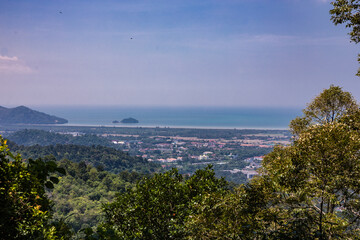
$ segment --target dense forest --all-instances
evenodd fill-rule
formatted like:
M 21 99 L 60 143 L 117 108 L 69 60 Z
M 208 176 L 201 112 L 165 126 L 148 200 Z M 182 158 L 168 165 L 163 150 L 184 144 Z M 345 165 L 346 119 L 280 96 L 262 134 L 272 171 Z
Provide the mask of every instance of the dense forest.
M 159 171 L 160 165 L 155 163 L 149 162 L 147 160 L 140 157 L 135 157 L 113 148 L 101 146 L 87 146 L 68 144 L 61 145 L 61 144 L 45 146 L 36 145 L 30 146 L 20 146 L 16 144 L 10 143 L 11 150 L 21 154 L 25 158 L 34 158 L 45 157 L 49 155 L 54 156 L 56 160 L 67 159 L 77 163 L 82 162 L 89 163 L 96 167 L 101 167 L 104 169 L 113 173 L 118 173 L 127 170 L 133 171 L 132 170 L 142 173 L 149 173 Z
M 59 177 L 60 181 L 49 193 L 50 198 L 54 204 L 53 210 L 54 212 L 53 218 L 58 220 L 65 219 L 67 224 L 76 232 L 82 229 L 95 226 L 103 219 L 102 206 L 106 203 L 112 202 L 117 194 L 125 192 L 125 190 L 133 187 L 145 174 L 141 174 L 137 172 L 122 171 L 120 174 L 114 174 L 107 171 L 100 167 L 96 168 L 89 164 L 87 164 L 83 161 L 76 163 L 64 159 L 58 162 L 58 166 L 66 170 L 66 175 Z
M 24 130 L 17 131 L 6 137 L 10 140 L 20 145 L 28 146 L 37 145 L 46 146 L 60 144 L 66 144 L 81 145 L 90 146 L 95 145 L 108 146 L 112 146 L 111 142 L 106 139 L 93 134 L 87 134 L 76 136 L 69 134 L 61 134 L 42 130 L 32 129 L 22 129 Z
M 14 154 L 21 154 L 22 159 L 29 159 L 25 162 L 33 161 L 30 159 L 37 159 L 40 161 L 56 163 L 58 168 L 64 169 L 66 175 L 59 173 L 51 175 L 59 179 L 58 184 L 53 184 L 53 188 L 47 188 L 45 192 L 49 197 L 52 202 L 53 220 L 50 222 L 59 223 L 65 222 L 70 235 L 76 234 L 76 238 L 82 237 L 80 230 L 97 226 L 103 220 L 104 214 L 102 211 L 103 204 L 112 202 L 117 194 L 123 192 L 127 189 L 134 187 L 136 182 L 149 174 L 160 171 L 161 168 L 159 164 L 149 162 L 141 157 L 133 157 L 128 154 L 113 148 L 98 145 L 87 146 L 93 139 L 98 140 L 105 140 L 94 135 L 86 135 L 78 137 L 73 137 L 70 135 L 56 134 L 38 130 L 24 130 L 13 134 L 11 139 L 30 146 L 18 145 L 12 141 L 7 143 Z M 57 143 L 67 143 L 77 141 L 86 145 L 62 144 Z

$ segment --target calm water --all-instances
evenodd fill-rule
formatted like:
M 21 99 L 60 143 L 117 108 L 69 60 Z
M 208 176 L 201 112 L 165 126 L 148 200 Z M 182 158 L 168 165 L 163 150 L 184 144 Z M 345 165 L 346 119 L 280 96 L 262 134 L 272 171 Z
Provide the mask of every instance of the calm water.
M 248 128 L 283 129 L 287 129 L 291 119 L 301 115 L 301 109 L 269 108 L 225 108 L 203 107 L 178 107 L 174 108 L 164 107 L 157 107 L 153 108 L 149 107 L 46 107 L 42 106 L 40 107 L 31 107 L 35 110 L 41 111 L 50 114 L 65 118 L 69 121 L 68 125 L 91 125 L 114 126 L 112 121 L 116 120 L 120 121 L 124 118 L 132 117 L 139 120 L 139 124 L 115 124 L 118 126 L 132 126 L 187 127 L 210 128 Z

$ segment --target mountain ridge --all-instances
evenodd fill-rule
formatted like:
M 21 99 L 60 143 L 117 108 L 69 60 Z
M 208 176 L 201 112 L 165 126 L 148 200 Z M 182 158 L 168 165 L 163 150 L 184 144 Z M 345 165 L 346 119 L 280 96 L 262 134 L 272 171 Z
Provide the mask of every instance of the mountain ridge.
M 31 109 L 25 106 L 22 105 L 17 107 L 12 108 L 8 108 L 1 106 L 0 107 L 0 124 L 63 124 L 69 122 L 66 119 L 51 115 Z

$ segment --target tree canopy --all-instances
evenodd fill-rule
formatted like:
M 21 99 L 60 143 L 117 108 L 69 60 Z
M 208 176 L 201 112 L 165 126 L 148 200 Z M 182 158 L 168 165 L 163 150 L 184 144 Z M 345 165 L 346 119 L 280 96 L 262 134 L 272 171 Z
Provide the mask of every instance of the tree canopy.
M 214 172 L 210 166 L 203 170 L 197 170 L 195 174 L 188 179 L 186 179 L 174 169 L 165 173 L 154 174 L 151 178 L 146 178 L 139 182 L 134 189 L 130 189 L 126 192 L 120 195 L 113 203 L 109 204 L 105 207 L 106 223 L 103 227 L 114 231 L 116 235 L 119 239 L 184 239 L 187 231 L 184 224 L 187 218 L 191 216 L 194 212 L 194 206 L 200 202 L 203 196 L 213 193 L 219 194 L 223 193 L 227 184 L 225 180 L 216 178 Z
M 344 92 L 338 87 L 331 86 L 314 99 L 304 111 L 305 117 L 297 119 L 306 120 L 306 124 L 294 126 L 302 126 L 294 131 L 297 136 L 290 146 L 282 147 L 275 147 L 273 151 L 265 157 L 262 164 L 261 175 L 253 179 L 247 184 L 239 186 L 234 193 L 229 193 L 224 196 L 213 195 L 203 199 L 196 214 L 186 223 L 190 232 L 188 236 L 189 239 L 296 239 L 358 239 L 360 233 L 360 133 L 351 120 L 358 119 L 358 106 L 352 97 L 350 93 Z
M 58 168 L 55 162 L 51 161 L 44 162 L 40 159 L 34 160 L 29 159 L 27 163 L 21 159 L 20 155 L 13 155 L 9 150 L 4 139 L 0 135 L 0 228 L 0 239 L 57 239 L 56 227 L 49 223 L 51 216 L 51 203 L 45 192 L 46 188 L 53 188 L 54 184 L 58 183 L 58 178 L 49 175 L 55 172 L 64 173 L 63 168 Z
M 327 88 L 317 96 L 313 100 L 303 111 L 304 115 L 296 118 L 290 122 L 290 128 L 293 134 L 297 136 L 303 131 L 307 129 L 309 126 L 316 125 L 323 125 L 329 123 L 338 122 L 343 118 L 350 115 L 354 115 L 359 112 L 359 107 L 356 102 L 352 96 L 349 92 L 344 92 L 341 87 L 331 85 L 328 90 Z

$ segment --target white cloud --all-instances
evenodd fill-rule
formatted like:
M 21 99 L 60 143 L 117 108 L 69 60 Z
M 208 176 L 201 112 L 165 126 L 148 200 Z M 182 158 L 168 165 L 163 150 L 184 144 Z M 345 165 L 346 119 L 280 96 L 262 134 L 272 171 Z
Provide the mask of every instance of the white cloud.
M 18 59 L 15 55 L 14 57 L 2 56 L 0 54 L 0 61 L 18 61 Z
M 4 56 L 0 55 L 0 73 L 5 73 L 9 74 L 13 73 L 24 74 L 33 73 L 34 71 L 16 56 L 11 57 L 7 56 Z

